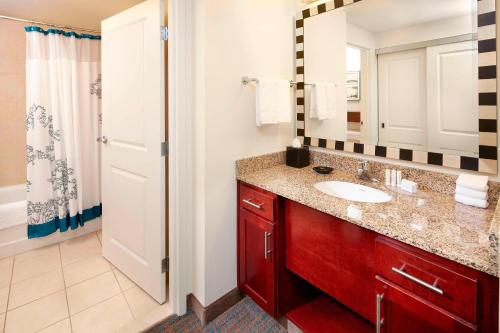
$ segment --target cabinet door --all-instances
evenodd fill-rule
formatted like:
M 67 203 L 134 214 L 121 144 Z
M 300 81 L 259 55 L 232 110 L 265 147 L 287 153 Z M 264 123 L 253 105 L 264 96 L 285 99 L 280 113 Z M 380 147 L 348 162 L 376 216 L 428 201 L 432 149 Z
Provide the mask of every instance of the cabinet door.
M 238 235 L 239 257 L 239 287 L 267 312 L 273 316 L 275 312 L 275 255 L 274 250 L 275 238 L 274 225 L 266 220 L 250 212 L 243 208 L 240 208 L 239 215 Z
M 375 319 L 374 278 L 374 241 L 376 234 L 367 230 L 287 199 L 285 205 L 285 247 L 286 267 L 291 271 L 373 323 Z
M 477 332 L 476 326 L 446 311 L 410 292 L 400 287 L 377 276 L 376 291 L 377 289 L 377 310 L 380 316 L 377 316 L 376 325 L 380 325 L 380 332 L 385 333 L 449 333 L 468 333 Z

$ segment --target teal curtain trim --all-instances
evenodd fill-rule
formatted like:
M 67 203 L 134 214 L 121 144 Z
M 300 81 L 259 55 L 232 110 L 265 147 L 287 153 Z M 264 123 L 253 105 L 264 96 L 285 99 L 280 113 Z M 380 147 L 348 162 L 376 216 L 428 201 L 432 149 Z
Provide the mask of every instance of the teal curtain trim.
M 44 237 L 58 230 L 61 232 L 64 232 L 70 229 L 72 230 L 77 229 L 79 226 L 84 227 L 85 222 L 96 218 L 102 215 L 102 204 L 90 208 L 86 209 L 85 208 L 81 214 L 79 213 L 74 216 L 67 215 L 66 217 L 62 218 L 57 217 L 45 223 L 36 225 L 28 225 L 28 239 Z
M 53 34 L 57 34 L 62 35 L 66 37 L 74 37 L 80 39 L 82 39 L 101 40 L 101 36 L 97 35 L 85 34 L 79 34 L 75 32 L 71 31 L 70 32 L 62 30 L 56 29 L 52 29 L 45 30 L 39 27 L 35 26 L 27 26 L 24 28 L 26 32 L 37 32 L 45 34 L 43 35 Z

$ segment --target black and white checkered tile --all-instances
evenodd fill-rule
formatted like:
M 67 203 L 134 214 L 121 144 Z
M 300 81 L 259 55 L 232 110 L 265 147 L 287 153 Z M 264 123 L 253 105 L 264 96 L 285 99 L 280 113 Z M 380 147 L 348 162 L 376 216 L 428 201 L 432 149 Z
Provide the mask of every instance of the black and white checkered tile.
M 479 63 L 479 157 L 460 156 L 440 153 L 421 151 L 342 141 L 308 137 L 305 136 L 304 65 L 304 19 L 344 6 L 349 5 L 363 0 L 332 0 L 297 13 L 295 26 L 296 52 L 296 68 L 295 79 L 297 83 L 296 100 L 296 134 L 302 141 L 306 145 L 388 158 L 448 167 L 497 174 L 497 116 L 496 61 L 496 23 L 495 0 L 478 0 L 478 41 Z

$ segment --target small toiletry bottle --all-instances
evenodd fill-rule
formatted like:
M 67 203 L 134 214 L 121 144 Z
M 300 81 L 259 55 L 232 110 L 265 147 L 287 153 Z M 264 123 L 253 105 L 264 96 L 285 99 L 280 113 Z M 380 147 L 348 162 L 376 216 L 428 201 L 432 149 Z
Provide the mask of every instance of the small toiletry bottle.
M 390 169 L 385 169 L 385 183 L 386 185 L 390 185 L 391 183 L 391 173 Z
M 397 178 L 396 183 L 399 188 L 401 186 L 402 176 L 402 172 L 399 170 L 397 170 Z
M 391 172 L 391 184 L 392 186 L 396 186 L 397 184 L 397 174 L 395 169 L 392 169 Z

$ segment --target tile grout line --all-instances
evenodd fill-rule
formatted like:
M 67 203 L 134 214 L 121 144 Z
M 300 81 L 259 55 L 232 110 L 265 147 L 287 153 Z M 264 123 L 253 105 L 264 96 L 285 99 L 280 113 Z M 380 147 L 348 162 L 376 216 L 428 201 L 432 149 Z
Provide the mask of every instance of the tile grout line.
M 11 309 L 9 311 L 17 309 L 21 307 L 29 304 L 41 299 L 52 295 L 63 290 L 65 290 L 75 286 L 92 279 L 109 272 L 113 270 L 110 267 L 110 270 L 102 272 L 98 274 L 85 279 L 59 290 L 55 291 L 43 296 L 41 296 L 28 302 Z M 50 271 L 42 274 L 47 274 L 52 272 L 60 268 L 62 269 L 62 267 L 58 267 Z M 64 279 L 64 270 L 62 270 L 63 274 L 63 281 Z M 26 281 L 27 279 L 26 280 L 22 280 L 22 282 Z M 65 284 L 65 281 L 62 282 Z M 13 283 L 16 284 L 18 283 Z
M 46 297 L 54 294 L 64 289 L 60 289 L 55 291 L 54 291 L 47 294 L 34 299 L 26 303 L 24 303 L 22 304 L 9 309 L 7 304 L 7 310 L 10 311 L 15 310 L 19 308 L 29 304 Z M 40 276 L 44 275 L 49 274 L 59 269 L 62 271 L 62 267 L 57 267 L 50 271 L 43 273 L 40 274 Z M 38 277 L 36 276 L 33 277 L 28 279 L 23 280 L 20 282 L 13 283 L 11 286 L 16 285 L 20 283 L 22 283 L 30 279 L 33 279 Z
M 123 293 L 119 292 L 106 298 L 102 300 L 77 312 L 73 313 L 75 314 L 70 314 L 70 317 L 77 315 L 90 309 L 113 298 Z
M 64 278 L 64 271 L 62 266 L 55 268 L 52 270 L 41 274 L 47 274 L 52 272 L 60 268 L 62 270 L 63 278 L 63 282 L 65 286 L 64 289 L 62 289 L 55 291 L 43 296 L 39 297 L 28 302 L 11 309 L 8 309 L 8 311 L 14 310 L 24 306 L 32 303 L 43 298 L 50 296 L 62 290 L 66 290 L 67 289 L 75 286 L 92 279 L 109 272 L 112 271 L 112 267 L 108 270 L 87 278 L 71 285 L 66 287 L 66 284 Z M 31 278 L 23 280 L 19 282 L 14 283 L 14 285 L 36 277 L 36 276 Z M 84 260 L 86 259 L 81 259 Z
M 66 282 L 64 276 L 64 265 L 62 265 L 62 257 L 61 242 L 57 243 L 59 260 L 61 265 L 48 272 L 44 272 L 43 274 L 49 273 L 58 269 L 62 270 L 64 290 L 68 312 L 68 317 L 60 320 L 38 330 L 36 332 L 40 331 L 65 320 L 68 319 L 70 322 L 71 331 L 73 331 L 71 317 L 87 310 L 121 294 L 122 294 L 126 302 L 132 316 L 135 321 L 135 316 L 124 293 L 126 291 L 133 288 L 133 286 L 125 290 L 123 290 L 116 276 L 116 272 L 113 270 L 114 266 L 103 257 L 110 267 L 108 270 L 78 282 L 66 288 Z M 101 301 L 72 315 L 70 313 L 69 304 L 67 294 L 67 289 L 109 272 L 111 271 L 119 288 L 120 292 Z M 53 295 L 61 291 L 61 290 L 55 291 L 12 309 L 8 310 L 8 304 L 12 285 L 14 265 L 15 265 L 15 256 L 13 256 L 13 261 L 11 269 L 11 276 L 9 284 L 9 292 L 7 302 L 7 306 L 3 328 L 5 333 L 5 329 L 7 321 L 7 312 L 14 310 L 32 303 L 43 298 Z M 101 253 L 77 260 L 65 266 L 68 266 L 90 258 L 99 255 L 102 257 L 102 246 L 96 233 L 95 238 L 96 236 L 101 247 Z M 15 284 L 20 283 L 33 278 L 37 278 L 34 276 L 14 283 Z
M 31 276 L 27 278 L 25 278 L 21 280 L 11 283 L 12 285 L 16 285 L 20 283 L 22 283 L 28 280 L 39 277 L 41 275 L 47 274 L 54 271 L 59 268 L 63 269 L 62 268 L 62 266 L 57 266 L 50 270 L 43 272 L 41 272 L 36 275 Z
M 67 286 L 66 289 L 68 289 L 80 284 L 94 278 L 106 273 L 109 273 L 107 272 L 112 271 L 112 268 L 109 268 L 109 270 L 104 271 L 90 277 L 86 278 L 82 280 Z
M 53 295 L 64 290 L 65 289 L 59 289 L 61 290 L 54 291 L 48 294 L 33 300 L 29 302 L 11 309 L 7 311 L 10 312 L 11 312 L 25 306 L 42 299 Z
M 6 308 L 5 312 L 5 316 L 3 325 L 2 330 L 3 328 L 3 332 L 5 332 L 8 315 L 8 308 L 10 297 L 11 287 L 13 278 L 13 274 L 15 261 L 15 256 L 12 257 L 11 275 L 8 287 L 8 292 Z
M 46 326 L 40 329 L 35 331 L 34 333 L 36 333 L 46 329 L 50 327 L 51 326 L 55 325 L 68 319 L 69 321 L 69 317 L 67 318 L 65 318 L 60 320 L 48 325 L 49 326 Z
M 101 246 L 101 252 L 102 250 L 102 229 L 100 230 L 101 232 L 101 238 L 99 238 L 99 231 L 96 231 L 96 235 L 99 242 Z
M 61 262 L 61 267 L 63 278 L 64 291 L 66 302 L 68 314 L 68 318 L 70 323 L 70 329 L 72 333 L 73 331 L 73 330 L 70 312 L 69 304 L 68 300 L 66 283 L 65 279 L 64 270 L 62 264 L 62 252 L 60 244 L 62 243 L 58 243 L 59 256 L 60 264 Z
M 40 250 L 47 249 L 53 247 L 59 247 L 59 243 L 54 243 L 38 248 L 36 248 L 28 250 L 15 254 L 14 257 L 16 257 L 26 253 L 37 251 L 42 251 Z M 28 257 L 18 262 L 21 263 L 28 260 L 36 259 L 40 257 L 49 255 L 51 253 L 47 253 L 43 254 L 39 254 L 32 257 Z
M 81 281 L 70 286 L 68 287 L 70 288 L 77 285 L 89 280 L 108 273 L 111 271 L 116 282 L 119 288 L 120 292 L 111 296 L 92 305 L 73 314 L 69 314 L 71 326 L 72 324 L 71 317 L 83 312 L 111 299 L 112 298 L 122 294 L 133 316 L 132 312 L 125 296 L 113 270 L 112 264 L 107 261 L 102 255 L 102 244 L 101 247 L 101 251 L 99 254 L 110 266 L 110 270 L 108 271 L 103 272 L 94 276 Z M 96 232 L 95 236 L 97 237 L 99 243 L 101 244 L 98 237 Z M 90 258 L 90 257 L 83 259 L 82 259 L 78 261 L 84 260 Z M 69 310 L 69 303 L 68 305 L 68 312 Z
M 30 301 L 30 302 L 24 304 L 16 307 L 12 309 L 8 309 L 9 302 L 11 289 L 13 284 L 17 284 L 28 280 L 37 277 L 36 275 L 16 282 L 17 283 L 12 283 L 13 279 L 13 274 L 15 262 L 15 256 L 16 255 L 12 256 L 13 260 L 11 268 L 11 275 L 8 287 L 9 288 L 7 300 L 7 307 L 5 313 L 5 317 L 2 329 L 5 333 L 5 329 L 7 321 L 7 313 L 32 303 L 41 299 L 55 294 L 62 290 L 58 290 L 43 296 Z M 37 332 L 57 323 L 66 319 L 69 319 L 70 321 L 71 330 L 73 331 L 72 326 L 71 317 L 69 309 L 69 305 L 67 297 L 67 290 L 66 283 L 64 277 L 64 266 L 62 263 L 62 255 L 61 244 L 63 241 L 56 244 L 50 245 L 47 247 L 52 246 L 57 247 L 60 266 L 48 271 L 41 274 L 47 274 L 56 270 L 61 269 L 63 277 L 63 281 L 64 289 L 61 289 L 64 291 L 68 310 L 68 317 L 44 327 L 37 331 Z M 82 258 L 66 265 L 67 266 L 71 265 L 98 255 L 102 256 L 102 246 L 96 233 L 94 237 L 97 237 L 99 245 L 101 245 L 101 252 L 97 254 L 84 258 Z M 79 284 L 89 280 L 103 274 L 104 274 L 114 270 L 110 266 L 110 270 L 101 273 L 78 282 L 68 287 L 71 287 Z M 117 280 L 117 282 L 121 293 L 121 287 Z M 35 257 L 29 259 L 41 257 L 39 255 Z M 102 303 L 103 301 L 100 302 L 95 304 L 96 305 Z M 104 258 L 109 265 L 111 265 L 108 261 Z M 111 297 L 104 300 L 104 301 L 109 300 Z M 22 253 L 30 252 L 31 251 L 26 251 Z M 113 276 L 116 278 L 113 271 Z M 118 293 L 112 297 L 120 294 Z M 24 260 L 19 263 L 25 262 Z M 83 310 L 78 312 L 79 313 L 85 310 Z
M 36 277 L 42 274 L 45 274 L 51 272 L 56 269 L 59 268 L 63 268 L 61 260 L 59 260 L 60 266 L 55 267 L 51 270 L 44 272 L 38 273 L 38 275 L 36 275 L 30 276 L 21 280 L 14 282 L 12 282 L 13 280 L 13 276 L 11 277 L 11 284 L 17 284 Z M 44 254 L 46 255 L 39 255 L 35 257 L 30 258 L 19 261 L 19 265 L 20 264 L 28 260 L 35 259 L 37 259 L 43 256 L 47 256 L 49 254 Z M 19 254 L 21 254 L 32 251 L 34 250 L 29 250 L 31 251 L 26 251 Z M 59 243 L 57 244 L 58 250 L 59 253 Z M 51 245 L 48 246 L 55 246 L 55 244 Z M 14 258 L 15 261 L 15 255 L 13 258 Z
M 128 300 L 125 294 L 125 290 L 122 289 L 122 287 L 119 282 L 117 277 L 116 276 L 116 272 L 112 269 L 113 274 L 116 281 L 120 289 L 121 293 L 123 296 L 131 314 L 135 321 L 137 319 L 133 311 L 132 310 Z M 132 288 L 127 289 L 128 290 Z
M 32 303 L 36 301 L 46 297 L 51 296 L 62 291 L 65 291 L 66 297 L 67 299 L 66 289 L 62 289 L 53 292 L 42 297 L 36 299 L 27 303 L 17 307 L 10 310 L 8 311 L 12 311 Z M 124 293 L 120 290 L 121 291 L 117 293 L 103 300 L 102 300 L 95 304 L 77 312 L 72 315 L 74 315 L 78 314 L 95 306 L 110 299 Z M 66 319 L 70 319 L 71 315 L 72 316 L 69 312 L 69 305 L 67 301 L 68 311 L 68 317 L 60 320 L 47 326 L 40 329 L 41 330 L 42 330 L 48 327 Z M 93 277 L 94 278 L 99 276 L 110 272 L 109 270 L 98 275 Z M 93 278 L 88 278 L 90 279 L 84 280 L 87 281 Z M 80 283 L 73 285 L 74 286 L 78 284 Z M 37 332 L 39 331 L 38 329 Z

